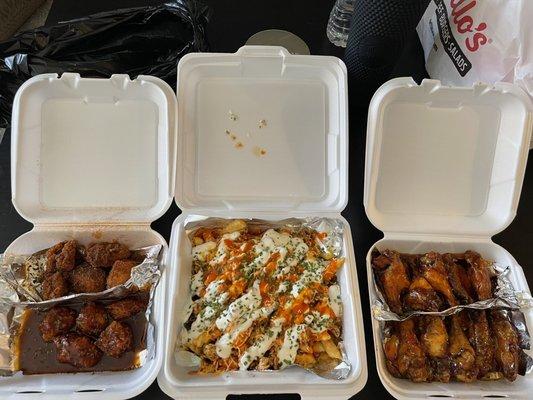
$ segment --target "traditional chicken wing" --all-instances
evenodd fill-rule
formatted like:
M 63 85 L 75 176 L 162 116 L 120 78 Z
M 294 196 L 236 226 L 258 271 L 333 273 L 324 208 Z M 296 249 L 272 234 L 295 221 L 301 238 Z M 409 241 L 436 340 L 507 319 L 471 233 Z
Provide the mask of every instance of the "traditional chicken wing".
M 459 381 L 464 382 L 471 382 L 475 380 L 478 374 L 476 363 L 475 351 L 470 344 L 463 330 L 461 319 L 462 315 L 456 314 L 450 317 L 451 321 L 449 340 L 450 345 L 449 347 L 451 358 L 451 368 L 453 376 Z
M 478 253 L 471 251 L 467 251 L 464 255 L 469 266 L 468 271 L 469 276 L 477 296 L 478 300 L 485 300 L 492 297 L 492 287 L 489 267 L 489 263 L 481 257 Z
M 454 306 L 458 305 L 458 302 L 454 295 L 447 278 L 447 274 L 442 257 L 439 253 L 434 252 L 430 252 L 420 258 L 420 273 L 436 291 L 442 294 L 450 306 Z
M 385 338 L 383 344 L 386 363 L 387 368 L 390 373 L 395 377 L 400 378 L 402 377 L 398 369 L 398 350 L 400 341 L 397 333 L 394 332 Z
M 415 382 L 423 382 L 429 380 L 430 376 L 430 372 L 426 357 L 424 350 L 417 337 L 414 328 L 414 322 L 412 318 L 399 323 L 399 336 L 400 342 L 398 348 L 398 370 L 402 376 L 404 376 Z
M 443 255 L 443 258 L 448 276 L 448 280 L 452 288 L 454 294 L 459 301 L 463 304 L 469 304 L 473 302 L 471 294 L 472 288 L 469 278 L 465 269 L 461 266 L 456 263 L 453 255 L 448 253 Z
M 439 311 L 443 306 L 443 302 L 437 293 L 425 278 L 421 276 L 419 276 L 412 281 L 410 285 L 407 293 L 404 297 L 404 301 L 406 305 L 410 310 L 419 311 Z
M 481 379 L 490 379 L 489 372 L 495 371 L 494 360 L 494 344 L 490 330 L 485 310 L 471 310 L 470 315 L 471 323 L 468 332 L 469 339 L 476 353 L 476 365 L 478 369 L 478 377 Z
M 432 357 L 442 358 L 448 356 L 448 336 L 445 325 L 441 317 L 433 316 L 422 316 L 421 321 L 422 329 L 421 340 L 428 355 Z
M 408 290 L 410 282 L 408 276 L 407 270 L 398 253 L 394 251 L 390 251 L 386 250 L 379 256 L 373 259 L 373 267 L 377 272 L 378 278 L 388 305 L 393 312 L 401 314 L 403 310 L 401 299 L 404 292 Z
M 433 379 L 432 380 L 444 383 L 448 383 L 452 378 L 451 371 L 451 360 L 449 356 L 442 358 L 430 358 L 430 365 Z
M 490 314 L 492 325 L 492 330 L 495 340 L 495 358 L 501 369 L 504 375 L 509 381 L 513 381 L 517 378 L 519 362 L 519 352 L 518 337 L 514 328 L 511 324 L 507 316 L 507 311 L 503 310 L 491 310 Z

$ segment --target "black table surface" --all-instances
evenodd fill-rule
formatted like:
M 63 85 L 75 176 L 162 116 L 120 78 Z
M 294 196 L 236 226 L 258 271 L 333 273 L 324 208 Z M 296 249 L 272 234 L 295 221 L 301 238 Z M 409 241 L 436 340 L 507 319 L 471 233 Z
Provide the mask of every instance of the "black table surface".
M 312 54 L 343 56 L 343 50 L 330 44 L 325 35 L 325 27 L 334 0 L 273 0 L 269 1 L 229 0 L 208 0 L 213 12 L 208 28 L 208 34 L 211 50 L 219 52 L 235 52 L 253 34 L 259 31 L 272 28 L 289 30 L 302 38 L 308 45 Z M 391 398 L 377 376 L 373 346 L 365 265 L 365 255 L 372 244 L 383 236 L 381 232 L 374 228 L 367 219 L 363 205 L 364 155 L 366 131 L 367 105 L 355 106 L 359 88 L 351 85 L 349 91 L 351 105 L 349 118 L 350 130 L 349 202 L 343 214 L 350 223 L 353 235 L 364 321 L 368 368 L 368 380 L 364 389 L 352 398 Z M 494 237 L 494 241 L 508 250 L 524 268 L 528 282 L 533 283 L 533 266 L 527 267 L 533 256 L 533 228 L 531 224 L 533 213 L 533 168 L 529 162 L 527 169 L 517 216 L 509 227 Z M 10 136 L 7 132 L 0 146 L 0 249 L 6 248 L 15 238 L 31 229 L 31 224 L 18 215 L 10 200 Z M 46 24 L 83 16 L 96 12 L 126 7 L 157 4 L 159 0 L 97 0 L 87 1 L 55 0 Z M 426 76 L 423 57 L 417 37 L 414 32 L 394 72 L 393 76 L 413 76 L 418 82 Z M 172 223 L 181 211 L 173 204 L 164 216 L 153 223 L 152 227 L 169 240 Z M 139 395 L 136 399 L 167 399 L 155 381 L 145 392 Z M 237 399 L 298 399 L 299 395 L 262 395 L 228 396 Z

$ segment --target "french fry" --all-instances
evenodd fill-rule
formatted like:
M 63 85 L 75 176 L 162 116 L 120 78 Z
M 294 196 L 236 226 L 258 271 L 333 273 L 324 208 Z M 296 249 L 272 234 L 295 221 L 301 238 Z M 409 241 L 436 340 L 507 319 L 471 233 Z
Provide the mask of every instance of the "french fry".
M 297 354 L 295 358 L 295 364 L 297 364 L 304 367 L 310 367 L 315 364 L 316 360 L 312 354 L 308 353 L 304 353 L 302 354 Z
M 237 220 L 232 220 L 229 224 L 224 227 L 222 231 L 224 233 L 230 233 L 244 230 L 247 226 L 246 222 L 245 221 L 236 219 Z
M 259 360 L 257 368 L 257 370 L 262 371 L 267 370 L 271 367 L 272 363 L 272 361 L 270 357 L 261 357 Z
M 325 351 L 331 358 L 335 358 L 336 359 L 341 360 L 342 358 L 341 354 L 338 348 L 331 339 L 326 341 L 323 341 L 322 343 L 325 349 Z
M 216 360 L 218 356 L 216 353 L 216 348 L 215 344 L 209 343 L 203 347 L 203 354 L 204 356 L 212 361 Z
M 299 349 L 301 352 L 306 353 L 312 353 L 313 351 L 312 347 L 307 343 L 301 343 Z
M 324 346 L 323 347 L 322 342 L 314 342 L 312 348 L 313 346 L 313 352 L 316 353 L 321 353 L 325 351 Z

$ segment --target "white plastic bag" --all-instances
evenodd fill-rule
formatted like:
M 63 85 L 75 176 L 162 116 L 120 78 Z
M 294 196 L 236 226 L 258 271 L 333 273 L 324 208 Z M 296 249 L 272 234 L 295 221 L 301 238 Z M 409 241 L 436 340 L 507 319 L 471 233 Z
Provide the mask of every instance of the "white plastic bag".
M 448 85 L 469 86 L 477 82 L 493 83 L 500 81 L 518 83 L 533 99 L 533 0 L 432 0 L 418 25 L 417 29 L 425 54 L 427 72 L 433 78 L 438 79 Z

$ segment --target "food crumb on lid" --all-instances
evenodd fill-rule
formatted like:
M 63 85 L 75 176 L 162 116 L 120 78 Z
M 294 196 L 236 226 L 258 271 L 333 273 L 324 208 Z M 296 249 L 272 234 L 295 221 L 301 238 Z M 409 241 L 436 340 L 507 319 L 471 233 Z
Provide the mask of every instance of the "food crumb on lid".
M 234 114 L 232 110 L 229 110 L 228 115 L 229 113 L 229 119 L 233 121 L 236 121 L 238 118 L 239 117 L 235 114 Z
M 265 119 L 261 119 L 259 122 L 259 125 L 258 126 L 260 129 L 266 127 L 267 125 L 267 121 Z
M 239 149 L 244 147 L 243 143 L 239 141 L 239 143 L 238 141 L 235 145 L 235 148 Z
M 254 155 L 258 156 L 259 157 L 266 155 L 266 150 L 258 146 L 255 146 L 253 150 Z

